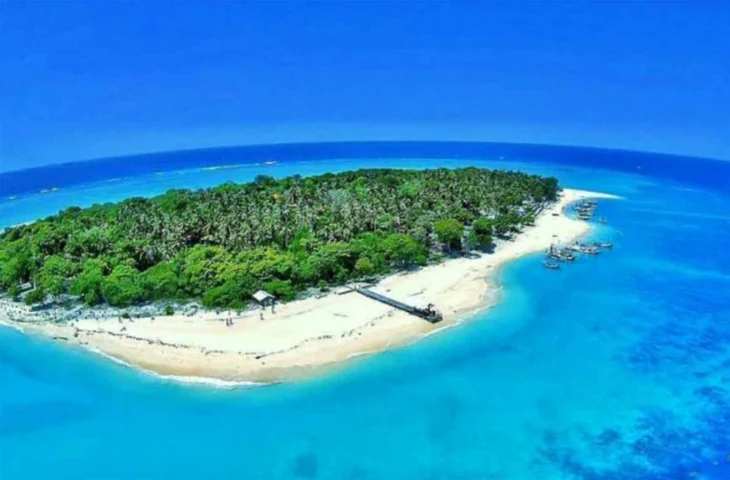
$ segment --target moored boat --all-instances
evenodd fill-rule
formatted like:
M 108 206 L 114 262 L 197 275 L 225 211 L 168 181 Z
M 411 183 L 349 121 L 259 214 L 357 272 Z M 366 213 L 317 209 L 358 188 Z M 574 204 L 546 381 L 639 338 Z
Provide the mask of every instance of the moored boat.
M 598 254 L 599 252 L 599 248 L 595 246 L 585 245 L 581 245 L 579 250 L 583 253 L 590 254 Z
M 574 254 L 569 251 L 565 250 L 559 250 L 558 253 L 560 259 L 564 261 L 568 261 L 570 262 L 575 261 L 576 257 Z
M 559 269 L 560 267 L 559 263 L 555 262 L 552 262 L 548 260 L 544 260 L 546 261 L 543 261 L 543 265 L 545 268 L 552 269 Z
M 581 249 L 579 244 L 575 243 L 576 244 L 572 244 L 565 247 L 568 251 L 569 250 L 577 252 L 581 252 Z

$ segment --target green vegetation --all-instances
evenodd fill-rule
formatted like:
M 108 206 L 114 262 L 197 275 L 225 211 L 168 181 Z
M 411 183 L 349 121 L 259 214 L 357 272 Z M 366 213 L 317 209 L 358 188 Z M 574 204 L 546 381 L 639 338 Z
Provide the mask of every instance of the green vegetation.
M 483 217 L 479 217 L 472 223 L 472 227 L 469 238 L 470 247 L 478 249 L 487 249 L 493 242 L 493 234 L 494 226 L 492 221 Z M 525 215 L 524 218 L 525 223 L 531 223 L 534 221 L 531 215 Z
M 0 236 L 0 289 L 17 298 L 22 283 L 31 282 L 36 287 L 23 295 L 28 304 L 71 293 L 90 305 L 102 303 L 125 307 L 147 301 L 197 299 L 210 308 L 243 308 L 257 289 L 264 289 L 283 300 L 293 299 L 297 293 L 313 286 L 323 289 L 349 281 L 425 264 L 445 251 L 453 254 L 464 249 L 489 249 L 494 236 L 504 236 L 534 221 L 535 211 L 542 202 L 554 200 L 558 191 L 557 180 L 519 173 L 468 168 L 455 170 L 365 170 L 307 178 L 296 176 L 280 180 L 262 176 L 245 185 L 227 184 L 201 191 L 173 190 L 153 199 L 131 198 L 120 203 L 68 208 L 56 215 L 27 225 L 6 229 Z
M 452 218 L 445 218 L 435 222 L 434 229 L 439 242 L 443 244 L 450 250 L 461 248 L 461 244 L 464 230 L 464 225 L 459 220 Z

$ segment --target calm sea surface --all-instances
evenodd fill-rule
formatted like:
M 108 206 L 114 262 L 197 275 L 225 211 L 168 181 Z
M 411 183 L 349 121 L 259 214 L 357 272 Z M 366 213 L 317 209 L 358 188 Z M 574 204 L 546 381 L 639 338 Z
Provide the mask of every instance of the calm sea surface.
M 607 216 L 610 224 L 598 227 L 593 237 L 615 241 L 615 249 L 555 272 L 543 269 L 538 255 L 515 262 L 500 272 L 505 298 L 497 307 L 468 323 L 409 347 L 362 359 L 319 378 L 295 384 L 225 389 L 185 385 L 137 372 L 86 352 L 0 327 L 0 477 L 4 479 L 526 479 L 730 479 L 730 162 L 583 149 L 493 145 L 489 144 L 367 144 L 244 148 L 141 156 L 127 162 L 117 159 L 0 175 L 0 227 L 33 220 L 67 207 L 159 194 L 170 188 L 211 186 L 227 181 L 247 181 L 258 175 L 307 175 L 369 167 L 457 167 L 469 165 L 516 169 L 557 176 L 564 186 L 621 194 L 626 200 L 601 202 L 598 214 Z

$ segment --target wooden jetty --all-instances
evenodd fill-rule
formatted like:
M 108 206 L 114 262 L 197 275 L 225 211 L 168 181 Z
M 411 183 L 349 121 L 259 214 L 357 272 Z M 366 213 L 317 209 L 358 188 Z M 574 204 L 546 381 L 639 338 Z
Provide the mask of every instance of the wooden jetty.
M 353 290 L 367 297 L 421 318 L 425 319 L 431 323 L 437 323 L 443 319 L 443 317 L 441 313 L 434 309 L 432 304 L 429 304 L 425 309 L 409 305 L 373 291 L 365 288 L 355 287 Z

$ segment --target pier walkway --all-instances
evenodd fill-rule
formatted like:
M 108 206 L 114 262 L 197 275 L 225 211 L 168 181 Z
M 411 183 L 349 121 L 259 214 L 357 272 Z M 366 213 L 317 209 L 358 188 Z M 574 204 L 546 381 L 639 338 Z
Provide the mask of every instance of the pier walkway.
M 431 304 L 425 309 L 412 306 L 396 300 L 368 289 L 359 287 L 354 287 L 353 290 L 367 297 L 424 319 L 432 323 L 437 323 L 443 319 L 442 314 L 436 310 L 433 309 Z

